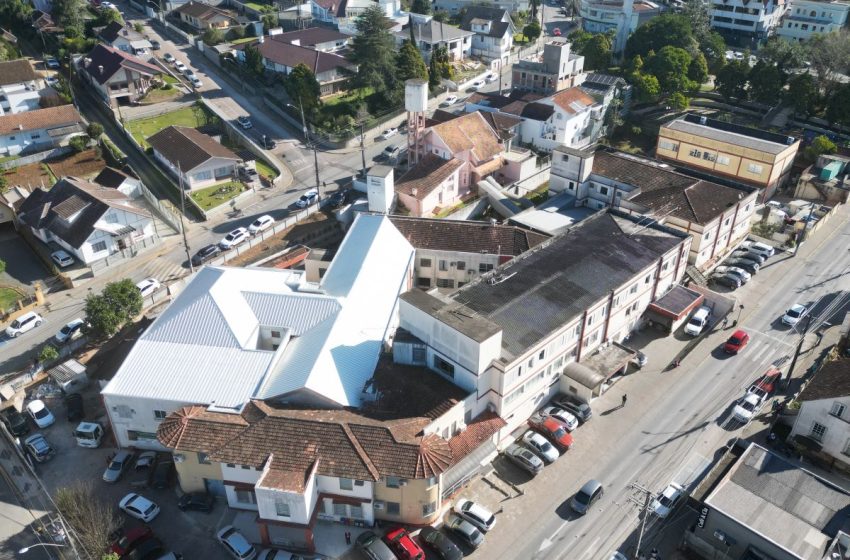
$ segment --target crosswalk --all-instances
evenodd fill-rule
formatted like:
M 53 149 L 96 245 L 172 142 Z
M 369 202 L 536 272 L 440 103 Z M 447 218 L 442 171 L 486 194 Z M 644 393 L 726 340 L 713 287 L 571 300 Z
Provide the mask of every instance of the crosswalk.
M 189 269 L 182 266 L 182 263 L 177 263 L 165 258 L 151 259 L 140 267 L 142 273 L 139 280 L 151 277 L 155 278 L 165 285 L 173 282 L 189 274 Z

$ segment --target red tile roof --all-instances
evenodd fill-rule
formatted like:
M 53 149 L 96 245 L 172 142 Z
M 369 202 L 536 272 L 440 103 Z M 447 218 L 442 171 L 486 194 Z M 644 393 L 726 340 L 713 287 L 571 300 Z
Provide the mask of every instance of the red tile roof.
M 549 236 L 526 230 L 515 226 L 501 225 L 494 225 L 488 222 L 461 220 L 452 220 L 398 216 L 389 216 L 392 222 L 399 231 L 415 248 L 437 250 L 517 256 L 548 239 Z
M 82 118 L 72 104 L 53 107 L 0 116 L 0 135 L 6 135 L 21 131 L 27 131 L 69 126 L 82 123 Z
M 489 439 L 507 424 L 503 419 L 494 412 L 486 411 L 473 420 L 461 433 L 451 438 L 448 443 L 452 453 L 452 464 L 456 464 L 464 457 L 476 449 L 484 442 Z
M 595 99 L 578 87 L 573 87 L 559 92 L 552 96 L 553 102 L 567 112 L 571 114 L 575 114 L 584 108 L 592 106 L 595 102 Z
M 411 196 L 420 201 L 432 192 L 465 163 L 458 159 L 445 160 L 431 153 L 424 155 L 422 160 L 399 178 L 395 185 L 396 192 Z

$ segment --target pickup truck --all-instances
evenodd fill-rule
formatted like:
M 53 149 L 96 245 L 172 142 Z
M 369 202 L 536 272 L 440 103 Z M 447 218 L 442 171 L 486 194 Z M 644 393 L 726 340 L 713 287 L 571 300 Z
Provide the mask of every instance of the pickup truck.
M 146 451 L 139 454 L 131 471 L 130 476 L 129 484 L 131 488 L 140 489 L 146 488 L 150 485 L 150 481 L 156 466 L 157 460 L 157 453 L 154 451 Z

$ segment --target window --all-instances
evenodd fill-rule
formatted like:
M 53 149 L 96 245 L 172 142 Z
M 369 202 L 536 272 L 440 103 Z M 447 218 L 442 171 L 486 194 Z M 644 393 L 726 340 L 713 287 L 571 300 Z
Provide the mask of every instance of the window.
M 435 355 L 433 360 L 434 366 L 437 370 L 451 377 L 455 376 L 454 375 L 454 365 L 445 360 L 439 356 Z
M 400 504 L 396 502 L 386 502 L 386 510 L 388 515 L 400 515 Z
M 196 173 L 194 176 L 194 180 L 200 181 L 203 180 L 207 180 L 212 179 L 212 173 L 209 171 L 201 171 L 203 172 Z
M 608 194 L 608 188 L 603 186 L 600 186 L 599 189 L 599 193 L 604 196 L 607 196 Z
M 339 486 L 341 490 L 353 490 L 353 480 L 348 478 L 340 478 L 339 481 Z
M 844 416 L 847 406 L 839 402 L 835 402 L 832 404 L 832 408 L 830 412 L 832 415 L 840 418 Z
M 458 261 L 456 264 L 456 266 L 457 270 L 462 271 L 466 270 L 466 263 L 463 261 Z
M 538 355 L 538 359 L 542 361 L 545 357 L 545 350 L 541 350 Z
M 275 505 L 276 515 L 280 517 L 291 517 L 289 504 L 286 503 L 280 500 L 275 500 Z
M 638 289 L 638 285 L 637 284 L 630 286 L 629 292 L 630 294 L 634 294 L 636 293 Z
M 364 518 L 363 517 L 363 511 L 362 506 L 358 505 L 349 505 L 349 517 L 360 519 Z
M 670 151 L 674 151 L 678 150 L 678 144 L 674 142 L 668 140 L 661 139 L 659 142 L 659 148 Z
M 251 470 L 251 466 L 247 465 L 240 465 L 240 468 L 243 470 Z
M 490 271 L 493 270 L 494 266 L 493 264 L 486 263 L 482 263 L 480 264 L 479 265 L 479 273 L 485 273 Z
M 842 452 L 845 455 L 850 456 L 850 440 L 849 438 Z
M 96 253 L 99 252 L 106 251 L 107 249 L 106 242 L 104 241 L 98 241 L 92 245 L 92 251 Z
M 814 421 L 814 423 L 811 430 L 810 437 L 818 442 L 822 442 L 826 432 L 827 432 L 827 427 Z
M 717 164 L 727 166 L 730 164 L 730 160 L 728 156 L 718 155 L 716 161 Z
M 430 258 L 420 258 L 420 267 L 425 268 L 429 268 L 432 266 L 432 262 Z
M 439 260 L 439 270 L 442 271 L 447 271 L 448 269 L 447 261 L 445 260 Z
M 690 156 L 695 158 L 699 158 L 702 156 L 702 152 L 701 151 L 696 149 L 692 149 L 689 153 Z
M 762 173 L 763 169 L 764 168 L 760 165 L 754 164 L 750 163 L 752 164 L 748 164 L 747 170 L 751 173 L 755 173 L 759 174 Z
M 243 504 L 255 504 L 256 502 L 255 496 L 253 490 L 249 490 L 235 489 L 236 501 Z
M 361 487 L 365 485 L 365 482 L 362 480 L 355 480 L 354 483 L 355 486 L 357 486 Z
M 429 278 L 425 278 L 419 277 L 421 278 L 417 278 L 417 286 L 421 288 L 430 288 L 431 286 L 431 279 Z
M 345 517 L 347 514 L 346 504 L 334 502 L 333 505 L 333 515 L 340 517 Z
M 436 502 L 431 502 L 422 506 L 422 512 L 423 518 L 434 514 L 436 510 Z
M 280 331 L 272 330 L 271 333 L 271 337 L 274 338 L 280 339 L 281 337 L 281 333 Z
M 386 479 L 386 486 L 389 488 L 399 488 L 400 486 L 399 481 L 400 483 L 400 478 L 392 476 L 387 476 Z
M 198 452 L 197 455 L 197 459 L 199 464 L 207 464 L 207 465 L 211 464 L 210 460 L 209 459 L 208 454 L 202 452 Z
M 160 410 L 154 410 L 154 416 L 157 421 L 160 421 L 165 419 L 167 415 L 166 411 Z
M 651 282 L 652 278 L 652 274 L 650 274 L 645 278 L 644 282 L 645 284 L 649 284 Z
M 427 353 L 426 348 L 419 346 L 413 347 L 412 352 L 412 359 L 414 363 L 419 364 L 425 364 L 427 357 Z
M 454 284 L 455 284 L 454 280 L 450 279 L 437 279 L 436 283 L 438 288 L 454 288 Z

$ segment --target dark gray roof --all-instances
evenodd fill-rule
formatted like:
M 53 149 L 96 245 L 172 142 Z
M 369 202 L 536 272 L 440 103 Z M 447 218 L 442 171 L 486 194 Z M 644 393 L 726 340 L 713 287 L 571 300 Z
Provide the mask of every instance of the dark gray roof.
M 179 167 L 182 172 L 189 172 L 210 159 L 216 157 L 240 161 L 240 157 L 229 149 L 219 143 L 211 137 L 193 128 L 178 126 L 169 126 L 146 139 L 152 147 L 170 162 Z
M 5 62 L 0 62 L 0 86 L 33 81 L 40 78 L 35 72 L 28 59 L 18 59 Z
M 423 249 L 516 256 L 547 240 L 549 236 L 530 231 L 516 226 L 492 224 L 488 222 L 480 221 L 421 218 L 406 216 L 389 216 L 392 223 L 414 248 Z
M 423 41 L 427 43 L 434 44 L 442 42 L 450 42 L 465 37 L 475 35 L 473 33 L 445 23 L 431 20 L 427 23 L 414 26 L 414 35 L 418 41 Z M 409 39 L 410 35 L 409 29 L 396 33 L 396 35 L 405 39 Z
M 400 299 L 410 304 L 477 342 L 484 342 L 503 329 L 499 325 L 480 316 L 470 309 L 456 303 L 440 298 L 438 294 L 432 294 L 419 290 L 412 290 L 401 295 Z
M 487 20 L 492 22 L 490 31 L 487 35 L 491 37 L 500 38 L 504 36 L 507 31 L 511 30 L 513 23 L 507 11 L 499 8 L 480 6 L 469 6 L 466 11 L 460 25 L 461 29 L 472 31 L 472 20 Z
M 84 70 L 101 84 L 105 84 L 121 67 L 149 76 L 157 75 L 162 73 L 161 69 L 119 49 L 102 44 L 97 44 L 85 59 Z
M 850 358 L 840 357 L 835 360 L 826 362 L 808 383 L 800 395 L 799 400 L 804 402 L 832 398 L 845 398 L 850 396 Z
M 503 354 L 510 358 L 520 355 L 535 343 L 580 315 L 589 307 L 628 282 L 661 256 L 682 242 L 687 236 L 683 233 L 661 226 L 647 224 L 615 211 L 609 210 L 589 217 L 567 232 L 540 245 L 465 286 L 449 296 L 454 303 L 470 311 L 471 315 L 501 326 Z
M 588 73 L 583 83 L 588 83 L 597 84 L 605 86 L 621 86 L 626 85 L 626 81 L 621 77 L 600 73 Z
M 130 178 L 130 176 L 119 170 L 109 167 L 105 167 L 93 180 L 94 183 L 109 188 L 117 189 L 126 179 Z

